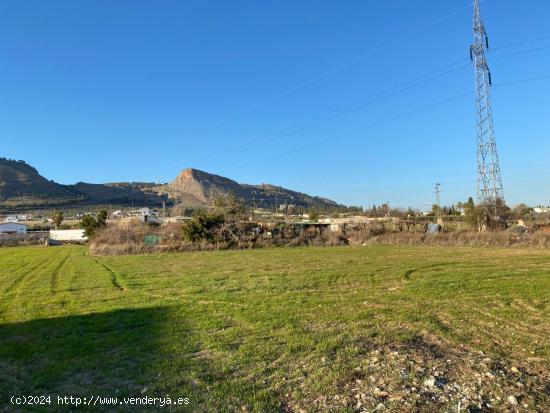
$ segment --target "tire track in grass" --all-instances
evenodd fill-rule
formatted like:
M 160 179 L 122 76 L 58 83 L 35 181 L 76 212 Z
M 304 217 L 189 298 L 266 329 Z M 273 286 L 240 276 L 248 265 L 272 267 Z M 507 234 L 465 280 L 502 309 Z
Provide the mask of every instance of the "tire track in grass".
M 540 342 L 545 342 L 545 338 L 547 334 L 531 330 L 517 323 L 513 320 L 496 316 L 480 309 L 471 309 L 471 317 L 468 317 L 468 324 L 477 337 L 484 337 L 487 343 L 491 342 L 500 347 L 505 346 L 525 348 L 529 344 Z
M 127 287 L 121 281 L 121 277 L 117 275 L 117 272 L 111 268 L 94 257 L 90 256 L 90 258 L 107 271 L 111 276 L 111 282 L 115 288 L 119 289 L 121 291 L 126 291 Z
M 29 264 L 23 269 L 23 273 L 19 276 L 5 289 L 5 293 L 9 293 L 13 291 L 19 287 L 19 286 L 24 280 L 26 278 L 32 274 L 40 268 L 45 266 L 49 260 L 47 258 L 49 257 L 40 257 L 40 262 L 37 264 L 32 266 Z M 60 254 L 58 253 L 51 259 L 55 259 Z M 46 258 L 45 260 L 42 258 Z
M 427 270 L 426 273 L 427 275 L 431 275 L 434 271 L 438 270 L 442 267 L 444 267 L 454 265 L 462 263 L 460 262 L 439 262 L 441 263 L 436 263 L 419 267 L 414 268 L 406 270 L 403 275 L 403 276 L 406 280 L 410 280 L 410 276 L 413 274 L 423 270 Z
M 53 270 L 52 272 L 50 284 L 50 289 L 52 294 L 55 294 L 57 291 L 57 280 L 61 269 L 64 265 L 70 256 L 71 255 L 67 255 L 59 262 Z
M 17 253 L 13 254 L 10 255 L 11 260 L 9 260 L 5 259 L 5 255 L 0 255 L 0 259 L 4 264 L 5 265 L 11 265 L 13 264 L 18 265 L 28 257 L 29 257 L 34 254 L 32 252 L 28 252 L 23 254 L 18 255 Z M 24 266 L 26 265 L 28 264 L 24 264 Z
M 10 292 L 27 274 L 33 272 L 44 263 L 41 261 L 37 263 L 39 264 L 33 265 L 33 261 L 29 261 L 21 266 L 16 270 L 12 272 L 12 275 L 19 275 L 11 283 L 8 287 L 4 289 L 4 292 Z
M 36 261 L 39 263 L 31 263 L 16 273 L 19 274 L 5 290 L 0 303 L 0 313 L 6 313 L 10 308 L 14 307 L 21 308 L 22 303 L 18 298 L 21 293 L 22 286 L 29 283 L 29 279 L 35 279 L 37 275 L 40 276 L 45 275 L 49 273 L 48 269 L 63 255 L 63 251 L 59 250 L 54 252 L 48 250 L 36 255 Z

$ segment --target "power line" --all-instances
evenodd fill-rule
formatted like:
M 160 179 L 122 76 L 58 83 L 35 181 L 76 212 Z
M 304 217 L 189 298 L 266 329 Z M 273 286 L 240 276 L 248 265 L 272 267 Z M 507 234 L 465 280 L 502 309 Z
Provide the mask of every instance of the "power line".
M 235 146 L 227 151 L 205 158 L 202 161 L 194 162 L 199 164 L 222 158 L 230 154 L 245 151 L 279 138 L 287 136 L 347 114 L 370 105 L 386 99 L 404 91 L 411 89 L 420 85 L 441 77 L 449 73 L 468 67 L 470 64 L 465 64 L 426 78 L 426 75 L 421 77 L 423 80 L 416 82 L 411 81 L 405 82 L 398 87 L 394 87 L 359 100 L 310 119 L 295 126 L 284 129 L 273 135 L 258 140 L 250 141 L 249 143 L 239 147 Z
M 228 149 L 190 162 L 188 163 L 193 165 L 200 164 L 221 158 L 234 153 L 238 153 L 255 147 L 282 137 L 288 136 L 303 130 L 364 107 L 388 98 L 393 96 L 401 92 L 412 88 L 458 70 L 468 67 L 470 64 L 458 64 L 467 62 L 467 59 L 460 59 L 460 60 L 420 76 L 401 83 L 397 85 L 360 99 L 351 103 L 329 111 L 292 126 L 283 129 L 273 134 L 259 139 L 255 139 L 240 145 L 234 145 Z M 167 171 L 173 168 L 166 168 L 153 172 Z
M 438 18 L 433 21 L 418 28 L 398 38 L 379 46 L 356 57 L 347 62 L 319 74 L 297 85 L 285 90 L 266 101 L 271 101 L 292 93 L 320 80 L 336 73 L 370 56 L 395 45 L 412 37 L 419 33 L 460 13 L 468 8 L 470 4 L 468 4 L 450 13 Z M 261 106 L 261 104 L 254 104 L 243 111 L 242 113 L 247 113 Z M 239 115 L 228 118 L 231 119 L 236 117 Z
M 550 35 L 544 35 L 546 36 L 536 37 L 538 38 L 529 39 L 517 42 L 511 43 L 494 48 L 495 47 L 491 47 L 492 52 L 493 51 L 516 47 L 522 45 L 536 42 L 544 40 L 550 39 Z
M 461 59 L 420 76 L 401 83 L 397 85 L 373 94 L 366 97 L 314 117 L 290 127 L 285 128 L 274 134 L 258 139 L 252 140 L 241 145 L 234 145 L 226 150 L 189 162 L 190 165 L 203 164 L 237 153 L 248 150 L 280 138 L 285 137 L 363 108 L 370 105 L 389 98 L 423 84 L 432 81 L 455 71 L 466 68 L 469 64 L 463 64 L 468 59 Z M 491 60 L 495 60 L 539 51 L 549 49 L 550 45 L 546 46 L 509 53 L 492 57 Z M 166 172 L 173 168 L 165 168 L 153 172 Z M 504 45 L 498 49 L 506 48 Z M 530 41 L 525 41 L 521 43 L 527 43 Z M 531 40 L 535 41 L 541 38 Z
M 346 133 L 334 136 L 287 151 L 266 158 L 233 168 L 222 171 L 221 173 L 241 169 L 261 163 L 265 163 L 270 160 L 281 157 L 311 148 L 328 142 L 358 134 L 365 131 L 409 117 L 414 115 L 464 98 L 473 95 L 475 92 L 469 92 L 464 94 L 458 95 L 413 111 L 408 112 L 367 126 L 350 131 Z M 547 79 L 550 79 L 550 75 L 543 76 L 501 83 L 494 86 L 495 89 L 510 85 L 518 84 Z

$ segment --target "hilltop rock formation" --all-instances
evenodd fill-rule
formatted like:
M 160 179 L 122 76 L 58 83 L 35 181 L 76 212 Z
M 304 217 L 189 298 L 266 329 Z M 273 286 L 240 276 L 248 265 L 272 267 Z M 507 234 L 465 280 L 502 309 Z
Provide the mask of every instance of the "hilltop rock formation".
M 178 199 L 182 202 L 188 201 L 193 203 L 206 204 L 212 201 L 217 195 L 230 193 L 250 205 L 272 208 L 276 205 L 289 204 L 302 207 L 323 206 L 339 206 L 336 202 L 324 198 L 316 197 L 268 184 L 256 185 L 240 184 L 230 179 L 195 169 L 189 168 L 183 170 L 172 183 L 167 184 L 165 189 L 171 198 Z

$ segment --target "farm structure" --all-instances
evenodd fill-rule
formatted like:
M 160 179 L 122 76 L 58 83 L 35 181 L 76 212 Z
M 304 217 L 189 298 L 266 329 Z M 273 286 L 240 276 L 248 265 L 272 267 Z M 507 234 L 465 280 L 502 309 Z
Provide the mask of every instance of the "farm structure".
M 87 240 L 83 229 L 71 229 L 69 230 L 50 230 L 49 238 L 57 241 L 80 242 Z
M 11 222 L 6 222 L 4 223 L 0 223 L 0 234 L 26 234 L 27 232 L 27 225 Z

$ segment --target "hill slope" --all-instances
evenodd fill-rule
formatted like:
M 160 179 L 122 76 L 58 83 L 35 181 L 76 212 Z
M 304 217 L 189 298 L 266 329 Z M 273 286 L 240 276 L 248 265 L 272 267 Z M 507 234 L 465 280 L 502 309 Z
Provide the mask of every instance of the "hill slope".
M 39 174 L 37 170 L 23 161 L 12 160 L 4 158 L 0 158 L 0 201 L 17 200 L 33 203 L 60 201 L 67 201 L 77 198 L 79 194 L 67 186 L 48 180 Z
M 69 187 L 82 194 L 87 202 L 97 204 L 104 204 L 108 203 L 124 205 L 149 205 L 160 206 L 167 198 L 157 193 L 152 189 L 156 184 L 148 183 L 130 183 L 126 182 L 116 183 L 96 184 L 79 182 Z

